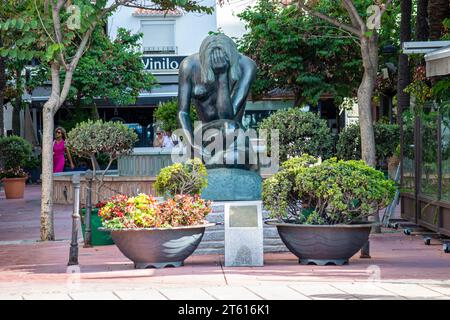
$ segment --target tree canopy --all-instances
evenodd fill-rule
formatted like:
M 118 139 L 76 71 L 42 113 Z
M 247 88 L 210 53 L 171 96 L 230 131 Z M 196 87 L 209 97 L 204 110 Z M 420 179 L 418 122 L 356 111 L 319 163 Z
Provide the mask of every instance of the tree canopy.
M 258 74 L 253 89 L 253 94 L 258 96 L 276 88 L 291 90 L 295 95 L 295 105 L 304 102 L 317 102 L 322 94 L 329 93 L 342 98 L 353 94 L 361 79 L 361 61 L 355 37 L 349 33 L 343 34 L 341 30 L 311 15 L 306 14 L 294 6 L 285 7 L 272 0 L 261 0 L 253 7 L 249 7 L 238 16 L 245 22 L 248 31 L 238 43 L 241 51 L 255 60 L 258 65 Z M 323 6 L 328 6 L 330 10 L 334 7 L 331 1 L 321 1 Z M 332 10 L 337 13 L 337 9 Z

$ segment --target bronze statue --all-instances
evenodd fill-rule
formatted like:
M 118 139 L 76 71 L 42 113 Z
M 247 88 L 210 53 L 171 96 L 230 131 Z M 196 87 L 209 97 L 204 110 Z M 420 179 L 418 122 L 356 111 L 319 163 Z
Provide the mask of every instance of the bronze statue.
M 227 156 L 234 147 L 236 152 L 236 143 L 232 147 L 230 144 L 224 145 L 224 151 L 209 154 L 207 150 L 208 142 L 221 137 L 224 142 L 226 137 L 242 128 L 242 121 L 247 97 L 257 69 L 254 61 L 238 52 L 236 45 L 229 37 L 223 34 L 214 34 L 204 39 L 198 53 L 191 55 L 184 59 L 180 66 L 179 75 L 179 84 L 178 103 L 179 111 L 178 115 L 181 128 L 185 130 L 188 146 L 193 146 L 199 150 L 205 163 L 217 161 Z M 200 147 L 194 143 L 194 129 L 189 116 L 191 102 L 196 107 L 197 113 L 202 125 L 203 140 Z M 236 158 L 235 154 L 231 156 Z

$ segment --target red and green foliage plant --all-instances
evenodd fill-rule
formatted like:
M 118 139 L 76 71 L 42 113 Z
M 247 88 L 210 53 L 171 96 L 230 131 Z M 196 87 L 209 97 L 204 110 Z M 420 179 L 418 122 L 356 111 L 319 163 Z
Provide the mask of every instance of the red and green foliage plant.
M 99 209 L 99 216 L 101 217 L 104 227 L 115 230 L 120 229 L 159 228 L 167 228 L 185 226 L 199 225 L 207 223 L 204 218 L 212 211 L 210 202 L 200 198 L 198 195 L 177 195 L 160 204 L 152 195 L 140 194 L 134 197 L 129 197 L 125 195 L 118 195 L 113 197 Z

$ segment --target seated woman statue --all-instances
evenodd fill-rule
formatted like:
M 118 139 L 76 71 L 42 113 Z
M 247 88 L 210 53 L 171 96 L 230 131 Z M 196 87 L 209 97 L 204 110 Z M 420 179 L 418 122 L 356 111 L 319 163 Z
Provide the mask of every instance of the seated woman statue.
M 178 113 L 179 121 L 187 139 L 186 144 L 195 148 L 201 155 L 206 165 L 210 167 L 221 166 L 225 164 L 237 166 L 238 153 L 247 153 L 248 148 L 239 136 L 235 139 L 236 133 L 243 133 L 242 120 L 247 96 L 256 74 L 256 65 L 254 61 L 238 52 L 236 45 L 230 38 L 223 34 L 214 34 L 204 39 L 198 53 L 191 55 L 184 59 L 180 66 L 179 75 Z M 196 108 L 199 119 L 202 123 L 201 129 L 193 128 L 189 115 L 191 102 Z M 197 142 L 199 134 L 202 138 Z M 244 163 L 243 168 L 249 167 Z

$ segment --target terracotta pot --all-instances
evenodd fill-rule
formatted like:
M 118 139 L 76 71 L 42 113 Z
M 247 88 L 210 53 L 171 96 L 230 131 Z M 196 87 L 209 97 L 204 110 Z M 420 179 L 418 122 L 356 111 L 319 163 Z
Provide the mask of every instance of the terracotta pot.
M 24 194 L 25 187 L 25 183 L 27 179 L 26 177 L 21 177 L 23 178 L 4 178 L 2 181 L 4 186 L 5 194 L 7 199 L 16 199 L 23 198 Z

